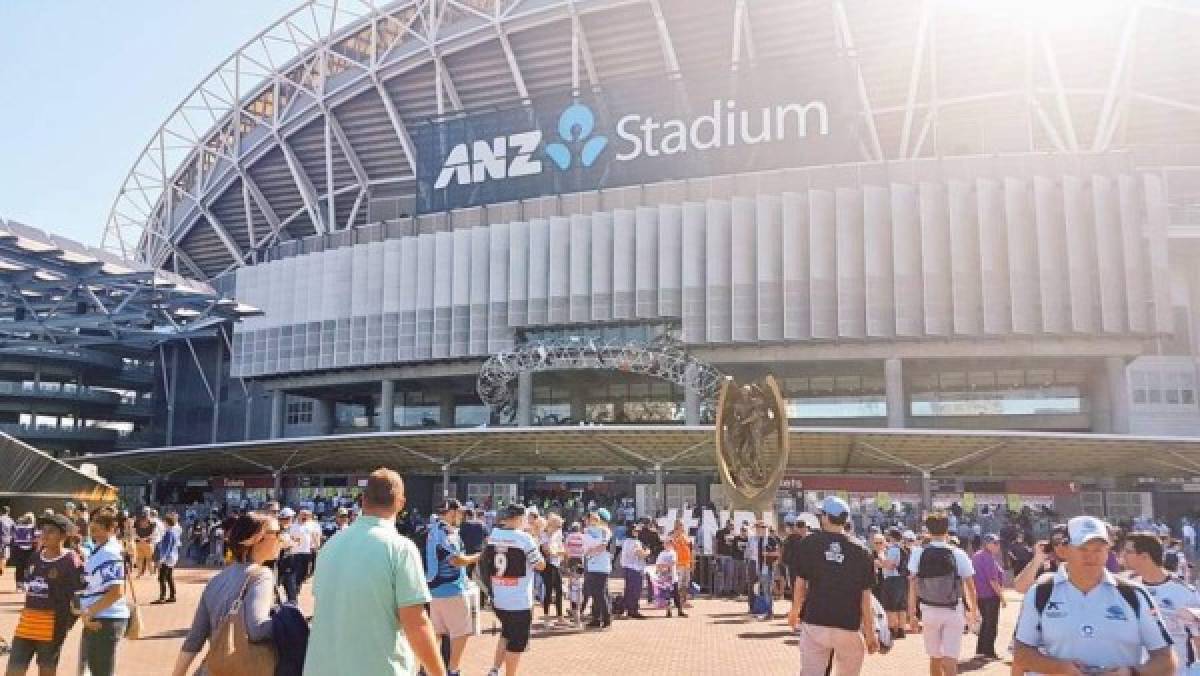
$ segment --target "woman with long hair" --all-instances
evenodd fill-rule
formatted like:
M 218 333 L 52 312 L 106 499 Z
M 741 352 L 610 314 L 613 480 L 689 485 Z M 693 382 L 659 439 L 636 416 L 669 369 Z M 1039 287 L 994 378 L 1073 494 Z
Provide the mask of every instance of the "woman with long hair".
M 543 619 L 546 626 L 550 626 L 549 609 L 553 603 L 557 612 L 557 621 L 560 625 L 564 623 L 562 589 L 563 581 L 561 570 L 565 552 L 562 529 L 563 520 L 558 514 L 552 513 L 545 519 L 545 526 L 539 538 L 541 549 L 547 565 L 541 572 L 544 590 L 543 601 Z
M 173 676 L 186 676 L 192 663 L 228 613 L 234 602 L 244 593 L 242 607 L 247 635 L 252 642 L 258 643 L 272 640 L 272 621 L 270 612 L 273 604 L 275 583 L 273 571 L 261 564 L 279 557 L 281 528 L 277 519 L 264 513 L 250 512 L 238 516 L 231 524 L 227 537 L 234 561 L 209 581 L 203 592 L 192 623 L 174 667 Z

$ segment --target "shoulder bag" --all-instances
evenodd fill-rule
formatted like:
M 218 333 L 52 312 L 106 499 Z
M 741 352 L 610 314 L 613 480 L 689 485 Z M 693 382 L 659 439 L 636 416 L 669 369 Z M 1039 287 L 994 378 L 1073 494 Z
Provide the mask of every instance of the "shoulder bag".
M 135 588 L 127 571 L 125 579 L 125 588 L 128 593 L 127 604 L 129 606 L 130 614 L 125 634 L 125 638 L 132 640 L 139 640 L 144 634 L 143 619 L 140 607 L 137 601 Z
M 222 619 L 216 631 L 210 638 L 210 644 L 205 663 L 209 676 L 261 676 L 275 673 L 277 658 L 275 647 L 270 640 L 258 643 L 249 641 L 244 612 L 244 600 L 249 584 L 254 576 L 254 568 L 247 569 L 247 576 L 238 596 L 231 605 L 229 611 Z

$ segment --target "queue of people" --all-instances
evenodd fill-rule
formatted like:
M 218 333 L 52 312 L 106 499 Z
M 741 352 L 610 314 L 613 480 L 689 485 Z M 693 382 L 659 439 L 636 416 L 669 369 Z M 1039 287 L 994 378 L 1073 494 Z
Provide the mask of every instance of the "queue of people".
M 358 510 L 338 509 L 330 529 L 322 529 L 311 512 L 273 504 L 231 515 L 219 524 L 222 568 L 204 587 L 172 673 L 188 675 L 205 649 L 204 673 L 245 673 L 246 665 L 280 674 L 392 673 L 460 676 L 468 645 L 479 640 L 486 607 L 499 627 L 488 676 L 516 675 L 535 635 L 537 605 L 543 629 L 568 627 L 603 632 L 619 617 L 637 621 L 660 609 L 666 617 L 687 618 L 696 560 L 693 537 L 681 519 L 669 531 L 650 518 L 616 524 L 605 507 L 587 511 L 580 522 L 565 523 L 561 514 L 513 503 L 488 516 L 451 498 L 439 505 L 427 527 L 407 527 L 403 479 L 383 468 L 368 477 Z M 1030 543 L 984 532 L 977 543 L 964 543 L 954 534 L 949 513 L 928 513 L 918 532 L 891 525 L 856 535 L 847 502 L 830 495 L 819 504 L 816 524 L 786 518 L 782 539 L 765 520 L 718 530 L 714 595 L 741 593 L 751 616 L 771 620 L 777 599 L 788 598 L 787 623 L 799 634 L 800 674 L 859 674 L 869 655 L 886 651 L 895 641 L 920 634 L 931 676 L 956 675 L 964 638 L 974 626 L 976 659 L 1000 660 L 1005 643 L 998 635 L 1000 609 L 1016 594 L 1024 595 L 1011 648 L 1012 673 L 1182 675 L 1200 669 L 1200 596 L 1188 582 L 1187 554 L 1168 533 L 1114 529 L 1095 517 L 1080 516 L 1053 527 L 1047 540 Z M 7 674 L 23 674 L 35 661 L 41 674 L 56 673 L 65 639 L 79 623 L 81 663 L 94 676 L 117 674 L 120 642 L 137 634 L 137 603 L 130 593 L 131 578 L 156 574 L 161 604 L 176 602 L 174 571 L 185 547 L 177 513 L 141 509 L 134 518 L 111 509 L 69 505 L 64 511 L 13 517 L 0 508 L 0 544 L 25 599 L 11 645 Z M 294 604 L 309 579 L 315 601 L 311 625 Z

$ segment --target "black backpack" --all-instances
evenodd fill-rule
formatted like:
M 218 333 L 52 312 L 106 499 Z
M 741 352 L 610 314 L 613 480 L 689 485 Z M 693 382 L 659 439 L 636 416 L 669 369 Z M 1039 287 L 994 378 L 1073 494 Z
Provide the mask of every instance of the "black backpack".
M 954 550 L 949 547 L 930 547 L 923 548 L 919 558 L 916 584 L 920 602 L 930 606 L 950 608 L 957 607 L 961 598 L 961 590 Z
M 1034 601 L 1040 626 L 1040 619 L 1049 602 L 1055 583 L 1053 573 L 1046 573 L 1036 582 Z M 1145 596 L 1148 604 L 1153 605 L 1146 591 L 1117 577 L 1117 590 L 1129 606 L 1133 609 L 1135 617 L 1140 618 L 1141 602 L 1138 596 Z M 1166 636 L 1165 627 L 1163 631 Z
M 1163 559 L 1163 567 L 1167 570 L 1173 573 L 1179 573 L 1180 563 L 1180 557 L 1178 552 L 1173 550 L 1165 552 Z

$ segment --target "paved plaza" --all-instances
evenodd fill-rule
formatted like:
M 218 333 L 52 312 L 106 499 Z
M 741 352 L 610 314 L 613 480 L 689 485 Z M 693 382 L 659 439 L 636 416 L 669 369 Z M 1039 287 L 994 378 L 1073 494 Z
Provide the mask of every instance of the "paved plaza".
M 697 599 L 687 619 L 665 619 L 660 611 L 650 611 L 650 620 L 616 620 L 610 630 L 601 633 L 570 630 L 537 631 L 530 650 L 522 664 L 522 673 L 532 675 L 569 674 L 576 676 L 623 674 L 649 675 L 724 676 L 732 674 L 767 676 L 796 674 L 799 662 L 796 640 L 782 618 L 769 622 L 748 619 L 743 602 Z M 156 581 L 147 576 L 135 582 L 148 630 L 145 639 L 122 643 L 120 674 L 124 676 L 168 675 L 205 582 L 215 573 L 211 570 L 179 570 L 176 575 L 179 588 L 179 603 L 162 606 L 144 605 L 157 596 Z M 927 673 L 919 635 L 900 640 L 889 655 L 868 657 L 863 674 L 875 676 L 896 676 Z M 483 676 L 487 672 L 495 643 L 493 615 L 484 611 L 484 636 L 474 640 L 468 648 L 464 676 Z M 11 569 L 0 580 L 0 637 L 11 638 L 23 597 L 12 591 Z M 985 675 L 1008 674 L 1008 666 L 1001 662 L 981 663 L 963 662 L 960 672 Z M 1018 604 L 1012 602 L 1002 612 L 998 648 L 1003 652 L 1014 623 Z M 68 639 L 59 673 L 71 673 L 78 658 L 78 626 Z M 974 650 L 974 636 L 964 637 L 964 659 Z M 311 611 L 311 596 L 302 599 L 306 612 Z M 779 603 L 776 610 L 786 612 L 787 603 Z M 6 657 L 0 657 L 0 669 L 6 665 Z

